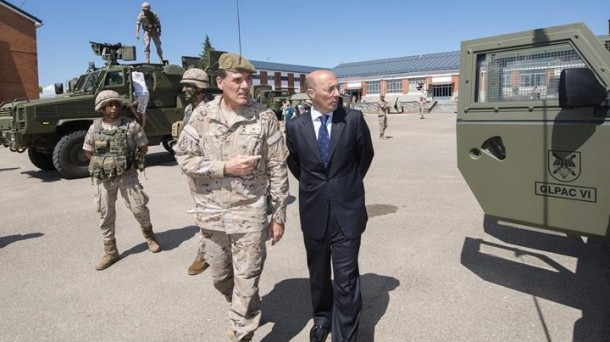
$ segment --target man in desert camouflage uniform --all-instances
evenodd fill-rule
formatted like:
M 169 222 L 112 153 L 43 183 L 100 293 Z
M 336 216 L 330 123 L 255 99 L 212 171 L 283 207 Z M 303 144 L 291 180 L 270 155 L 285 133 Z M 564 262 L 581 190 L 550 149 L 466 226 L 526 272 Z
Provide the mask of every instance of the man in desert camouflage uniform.
M 136 39 L 139 39 L 140 26 L 144 30 L 143 38 L 145 57 L 145 62 L 150 64 L 150 40 L 152 39 L 155 45 L 161 64 L 164 64 L 160 38 L 161 34 L 161 25 L 160 20 L 157 14 L 151 10 L 151 5 L 147 2 L 143 2 L 141 6 L 142 10 L 137 17 L 136 30 Z
M 136 153 L 137 149 L 142 159 L 148 150 L 148 140 L 143 130 L 135 120 L 120 115 L 124 102 L 117 92 L 110 90 L 104 90 L 97 95 L 95 102 L 95 110 L 104 114 L 103 118 L 95 120 L 89 129 L 85 137 L 83 147 L 84 153 L 90 160 L 89 171 L 96 180 L 98 190 L 96 195 L 97 209 L 100 214 L 100 226 L 104 240 L 104 256 L 96 265 L 96 270 L 104 270 L 120 259 L 115 240 L 116 202 L 119 190 L 127 207 L 133 214 L 140 226 L 150 251 L 154 253 L 161 251 L 161 247 L 152 229 L 149 210 L 147 204 L 149 199 L 138 179 Z
M 179 124 L 183 127 L 189 120 L 194 109 L 207 103 L 206 98 L 205 89 L 209 88 L 210 83 L 208 75 L 204 70 L 197 68 L 192 68 L 185 71 L 180 82 L 183 86 L 182 91 L 188 104 L 185 108 L 183 121 Z M 209 265 L 205 260 L 202 250 L 204 242 L 203 238 L 200 233 L 200 243 L 194 260 L 187 270 L 189 275 L 196 275 L 201 273 L 207 269 Z M 195 184 L 192 178 L 188 176 L 187 180 L 195 203 L 197 203 L 196 188 Z M 188 211 L 188 213 L 197 213 L 197 207 Z M 179 134 L 182 129 L 176 129 Z
M 261 306 L 258 286 L 266 255 L 266 240 L 271 239 L 272 245 L 279 241 L 283 235 L 288 191 L 288 180 L 286 162 L 287 152 L 279 123 L 273 111 L 252 100 L 250 90 L 255 69 L 251 63 L 243 57 L 230 53 L 224 53 L 219 59 L 219 69 L 216 81 L 223 94 L 195 109 L 189 121 L 185 126 L 174 149 L 178 163 L 186 175 L 192 178 L 196 188 L 194 193 L 198 210 L 196 222 L 201 229 L 204 241 L 203 248 L 205 259 L 210 265 L 214 285 L 230 304 L 229 313 L 230 324 L 229 335 L 231 341 L 251 341 L 254 331 L 260 326 Z
M 424 114 L 426 109 L 427 101 L 425 97 L 421 96 L 418 102 L 418 103 L 420 118 L 420 119 L 424 119 Z
M 387 127 L 387 113 L 389 113 L 389 108 L 388 104 L 385 100 L 385 99 L 384 95 L 380 95 L 380 99 L 377 103 L 378 109 L 379 109 L 378 113 L 379 129 L 379 138 L 381 139 L 385 139 L 385 130 Z

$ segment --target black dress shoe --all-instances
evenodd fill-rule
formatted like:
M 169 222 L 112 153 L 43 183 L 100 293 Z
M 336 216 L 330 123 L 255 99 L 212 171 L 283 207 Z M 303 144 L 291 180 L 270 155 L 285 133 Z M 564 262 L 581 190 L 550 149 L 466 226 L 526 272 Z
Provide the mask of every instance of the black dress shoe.
M 330 328 L 328 327 L 317 325 L 315 325 L 311 328 L 310 333 L 310 342 L 324 342 L 326 339 L 330 331 Z

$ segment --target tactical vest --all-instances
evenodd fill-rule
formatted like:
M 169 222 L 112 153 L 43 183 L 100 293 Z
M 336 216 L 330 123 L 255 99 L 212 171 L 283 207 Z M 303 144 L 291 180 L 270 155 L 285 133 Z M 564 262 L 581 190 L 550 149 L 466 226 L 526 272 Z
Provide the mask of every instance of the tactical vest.
M 155 15 L 150 11 L 146 12 L 144 12 L 144 15 L 141 21 L 143 28 L 146 32 L 158 31 L 160 27 L 160 24 Z
M 110 179 L 119 176 L 134 167 L 134 156 L 130 154 L 127 138 L 127 127 L 130 120 L 124 117 L 120 117 L 118 125 L 114 128 L 109 130 L 102 127 L 102 119 L 98 119 L 94 121 L 94 150 L 90 161 L 89 168 L 90 175 L 94 178 L 101 179 Z

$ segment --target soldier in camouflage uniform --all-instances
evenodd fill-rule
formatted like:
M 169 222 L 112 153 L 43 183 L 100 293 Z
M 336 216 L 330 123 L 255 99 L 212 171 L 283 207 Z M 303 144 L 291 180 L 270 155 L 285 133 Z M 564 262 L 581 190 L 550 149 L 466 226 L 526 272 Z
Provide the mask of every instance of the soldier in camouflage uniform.
M 154 253 L 161 251 L 161 247 L 153 231 L 147 204 L 149 199 L 139 181 L 137 171 L 136 149 L 142 159 L 148 150 L 148 141 L 144 132 L 136 121 L 119 115 L 124 102 L 117 92 L 110 90 L 104 90 L 97 95 L 95 103 L 95 110 L 104 114 L 103 118 L 95 120 L 89 129 L 85 137 L 83 148 L 85 154 L 90 160 L 89 170 L 97 184 L 96 204 L 100 217 L 100 226 L 104 240 L 104 256 L 96 265 L 96 270 L 103 270 L 119 260 L 119 254 L 116 246 L 115 231 L 116 212 L 115 206 L 119 190 L 126 204 L 140 225 L 150 251 Z
M 424 114 L 426 109 L 427 101 L 425 97 L 421 96 L 418 102 L 419 109 L 420 119 L 424 119 Z
M 256 69 L 243 57 L 230 53 L 224 53 L 219 59 L 219 69 L 216 81 L 223 95 L 195 109 L 190 120 L 185 126 L 174 149 L 178 163 L 186 175 L 192 178 L 196 188 L 194 194 L 198 211 L 196 221 L 201 230 L 204 240 L 203 248 L 205 259 L 210 265 L 214 285 L 230 304 L 229 313 L 230 322 L 229 335 L 231 341 L 251 341 L 254 331 L 260 326 L 261 306 L 258 286 L 266 255 L 265 240 L 270 239 L 274 245 L 283 236 L 288 192 L 288 180 L 286 163 L 287 151 L 279 124 L 274 112 L 251 99 L 252 74 Z
M 384 95 L 380 95 L 380 99 L 377 103 L 378 109 L 379 109 L 378 113 L 379 127 L 379 138 L 382 139 L 386 139 L 385 136 L 385 130 L 387 127 L 387 115 L 389 112 L 389 108 L 388 103 L 384 100 Z
M 186 124 L 189 120 L 194 109 L 205 104 L 206 95 L 204 91 L 209 87 L 209 78 L 207 74 L 204 70 L 197 68 L 191 68 L 184 72 L 181 82 L 179 83 L 183 84 L 183 92 L 188 103 L 184 112 L 183 124 Z M 200 233 L 200 245 L 198 249 L 194 260 L 187 270 L 189 275 L 196 275 L 201 273 L 207 269 L 209 265 L 205 260 L 202 250 L 204 242 L 202 235 Z M 190 189 L 196 204 L 196 187 L 192 177 L 187 177 Z M 197 207 L 188 211 L 190 213 L 197 213 Z
M 159 57 L 162 65 L 164 63 L 160 37 L 161 35 L 161 25 L 160 20 L 156 13 L 151 10 L 150 2 L 143 2 L 141 6 L 142 10 L 137 17 L 136 30 L 136 39 L 139 39 L 140 26 L 144 30 L 143 38 L 145 57 L 145 62 L 150 64 L 150 40 L 152 39 L 155 45 Z
M 187 101 L 189 102 L 184 112 L 184 116 L 183 121 L 185 125 L 188 122 L 193 111 L 196 107 L 204 103 L 206 98 L 205 89 L 209 88 L 210 84 L 208 75 L 204 70 L 197 68 L 191 68 L 184 72 L 181 82 L 180 82 L 183 86 L 182 92 L 183 92 Z

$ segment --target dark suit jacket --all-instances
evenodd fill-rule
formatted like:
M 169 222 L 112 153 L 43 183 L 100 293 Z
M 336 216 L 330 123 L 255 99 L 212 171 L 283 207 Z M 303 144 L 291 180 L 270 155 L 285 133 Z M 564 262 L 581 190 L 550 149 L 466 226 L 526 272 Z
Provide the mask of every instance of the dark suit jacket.
M 336 218 L 345 236 L 349 238 L 357 238 L 364 230 L 368 219 L 365 206 L 365 194 L 363 179 L 372 161 L 374 154 L 370 133 L 361 111 L 339 108 L 334 111 L 330 135 L 330 145 L 328 169 L 323 167 L 310 112 L 299 116 L 287 122 L 286 142 L 290 154 L 287 160 L 288 167 L 299 182 L 299 204 L 301 227 L 304 234 L 316 239 L 322 238 L 327 230 L 327 220 L 329 208 Z

